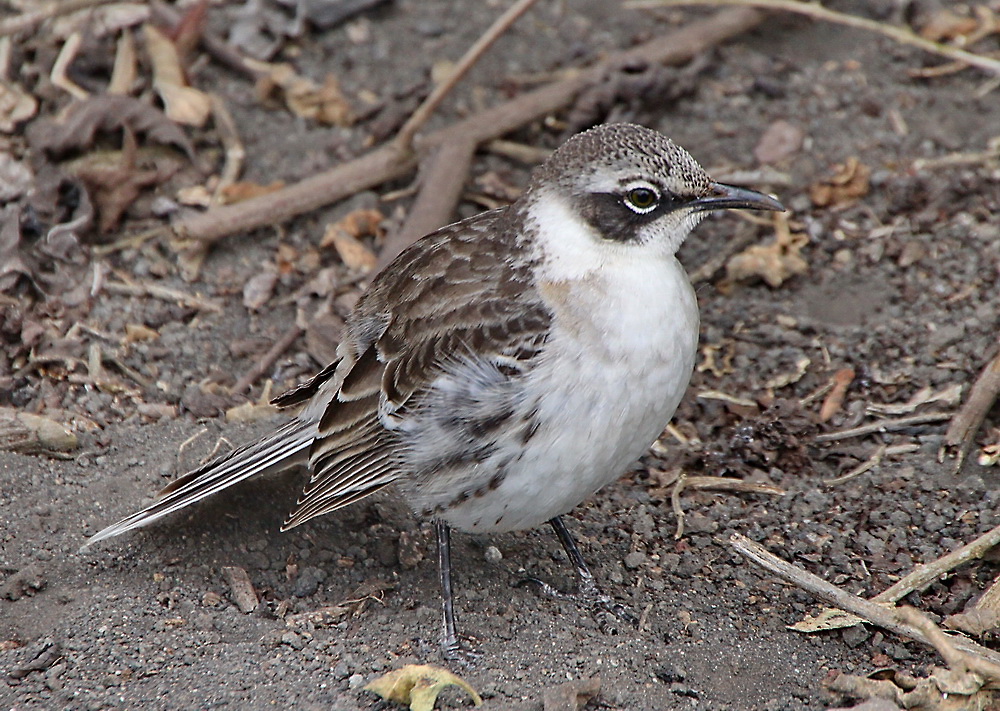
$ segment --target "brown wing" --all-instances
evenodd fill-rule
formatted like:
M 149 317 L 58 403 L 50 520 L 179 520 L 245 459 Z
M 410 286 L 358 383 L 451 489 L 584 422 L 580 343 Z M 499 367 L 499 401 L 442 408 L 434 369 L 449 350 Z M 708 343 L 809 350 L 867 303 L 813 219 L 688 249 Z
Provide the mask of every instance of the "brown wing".
M 521 227 L 515 216 L 499 209 L 450 226 L 419 240 L 378 276 L 358 304 L 347 325 L 347 358 L 352 360 L 335 401 L 324 412 L 309 456 L 313 475 L 284 529 L 357 501 L 405 475 L 399 431 L 385 426 L 382 419 L 405 418 L 427 387 L 455 358 L 480 358 L 491 363 L 499 360 L 516 376 L 519 365 L 540 353 L 550 317 L 535 295 L 529 263 L 511 259 Z

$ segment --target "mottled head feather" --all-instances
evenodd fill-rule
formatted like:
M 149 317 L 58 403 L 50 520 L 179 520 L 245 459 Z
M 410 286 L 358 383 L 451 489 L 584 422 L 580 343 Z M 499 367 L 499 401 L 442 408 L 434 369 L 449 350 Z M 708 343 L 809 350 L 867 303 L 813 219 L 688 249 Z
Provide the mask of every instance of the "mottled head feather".
M 612 190 L 631 181 L 641 179 L 654 181 L 664 189 L 678 196 L 698 198 L 710 194 L 712 181 L 707 173 L 688 152 L 657 131 L 634 124 L 617 123 L 601 125 L 574 136 L 553 153 L 549 160 L 533 173 L 532 187 L 555 183 L 573 193 Z

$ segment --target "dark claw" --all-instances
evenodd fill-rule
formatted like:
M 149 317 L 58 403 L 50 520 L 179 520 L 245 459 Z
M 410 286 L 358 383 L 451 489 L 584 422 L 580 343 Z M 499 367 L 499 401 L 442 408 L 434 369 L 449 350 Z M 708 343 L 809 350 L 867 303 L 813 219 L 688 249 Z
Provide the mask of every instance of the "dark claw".
M 442 655 L 446 661 L 457 664 L 464 667 L 469 667 L 473 666 L 483 657 L 483 653 L 479 651 L 475 644 L 473 639 L 464 636 L 450 639 L 442 638 L 441 644 Z
M 638 627 L 639 619 L 625 606 L 604 593 L 591 582 L 591 585 L 582 584 L 579 593 L 570 593 L 557 589 L 549 583 L 534 577 L 526 577 L 515 583 L 515 587 L 522 587 L 529 584 L 537 586 L 541 594 L 554 599 L 571 602 L 598 612 L 606 612 L 634 627 Z M 612 629 L 610 633 L 616 633 Z

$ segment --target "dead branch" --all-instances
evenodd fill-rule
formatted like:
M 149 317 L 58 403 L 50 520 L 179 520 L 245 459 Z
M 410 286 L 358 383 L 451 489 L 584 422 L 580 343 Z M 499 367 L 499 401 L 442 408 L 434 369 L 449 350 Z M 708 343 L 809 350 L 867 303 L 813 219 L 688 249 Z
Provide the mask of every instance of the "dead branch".
M 458 62 L 449 76 L 439 83 L 408 119 L 399 131 L 395 139 L 401 148 L 408 149 L 412 148 L 414 136 L 426 122 L 447 95 L 503 33 L 507 31 L 538 0 L 518 0 L 491 25 L 486 31 L 469 49 Z
M 407 246 L 425 234 L 440 227 L 448 222 L 460 198 L 476 148 L 476 143 L 463 136 L 452 142 L 441 144 L 430 158 L 423 161 L 420 177 L 420 189 L 403 224 L 385 240 L 376 268 L 380 269 L 389 263 Z
M 271 367 L 274 363 L 294 342 L 304 331 L 297 323 L 284 333 L 255 365 L 255 366 L 235 383 L 230 392 L 235 395 L 243 393 L 247 389 Z
M 974 384 L 966 401 L 952 420 L 945 435 L 944 445 L 939 453 L 939 461 L 943 461 L 945 455 L 955 456 L 954 473 L 960 469 L 973 445 L 975 437 L 988 413 L 1000 394 L 1000 353 L 984 368 Z
M 912 46 L 982 70 L 1000 77 L 1000 61 L 922 37 L 905 28 L 825 8 L 818 3 L 795 0 L 640 0 L 626 3 L 627 8 L 649 9 L 673 6 L 725 6 L 754 7 L 759 9 L 785 11 L 804 15 L 811 18 L 875 32 L 904 45 Z
M 225 66 L 241 73 L 255 81 L 263 75 L 260 69 L 221 38 L 206 28 L 201 31 L 200 44 L 211 57 Z M 166 27 L 174 28 L 181 22 L 181 15 L 171 7 L 157 0 L 152 0 L 151 5 L 151 17 L 156 24 Z
M 817 442 L 829 442 L 876 433 L 881 433 L 895 431 L 917 425 L 943 421 L 952 417 L 949 413 L 939 412 L 932 412 L 892 419 L 885 419 L 845 430 L 817 435 L 813 440 Z
M 183 292 L 159 285 L 148 283 L 138 284 L 127 282 L 122 283 L 116 282 L 105 282 L 102 288 L 112 293 L 136 296 L 148 296 L 176 303 L 185 307 L 219 313 L 222 309 L 218 304 Z
M 851 594 L 818 577 L 775 556 L 758 544 L 739 534 L 733 534 L 730 539 L 730 545 L 743 556 L 785 581 L 802 589 L 826 603 L 851 613 L 869 622 L 901 636 L 909 638 L 933 647 L 934 643 L 925 632 L 899 619 L 896 608 L 873 602 Z M 963 638 L 956 637 L 951 640 L 955 648 L 985 661 L 992 665 L 1000 664 L 1000 654 Z
M 229 235 L 284 221 L 406 174 L 416 166 L 419 158 L 440 145 L 466 139 L 477 145 L 496 138 L 569 104 L 581 91 L 599 82 L 616 67 L 645 64 L 680 64 L 716 45 L 759 24 L 765 15 L 748 7 L 719 13 L 711 18 L 693 23 L 678 31 L 666 34 L 632 49 L 615 53 L 582 71 L 432 133 L 418 143 L 416 154 L 401 150 L 397 143 L 389 143 L 359 158 L 308 178 L 281 190 L 231 205 L 215 207 L 204 213 L 180 219 L 173 224 L 174 232 L 183 239 L 211 243 Z
M 16 34 L 32 30 L 39 24 L 47 20 L 82 10 L 93 8 L 120 0 L 63 0 L 59 2 L 54 2 L 42 9 L 23 13 L 17 16 L 3 20 L 0 24 L 0 37 Z
M 945 661 L 949 669 L 959 673 L 973 672 L 992 681 L 1000 681 L 1000 664 L 990 659 L 986 659 L 962 649 L 956 642 L 961 638 L 948 635 L 924 613 L 912 607 L 906 606 L 896 610 L 897 617 L 902 623 L 920 631 L 925 635 L 928 641 Z

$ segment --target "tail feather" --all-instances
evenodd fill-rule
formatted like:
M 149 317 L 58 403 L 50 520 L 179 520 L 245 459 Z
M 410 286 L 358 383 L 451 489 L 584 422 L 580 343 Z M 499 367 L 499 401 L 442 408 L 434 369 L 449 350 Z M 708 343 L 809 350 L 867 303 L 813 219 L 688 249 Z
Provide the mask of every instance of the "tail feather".
M 100 541 L 148 524 L 251 477 L 285 469 L 296 464 L 308 462 L 309 449 L 316 435 L 316 424 L 300 420 L 296 418 L 276 430 L 265 439 L 237 449 L 182 476 L 163 489 L 156 500 L 144 508 L 107 527 L 88 539 L 83 548 Z

